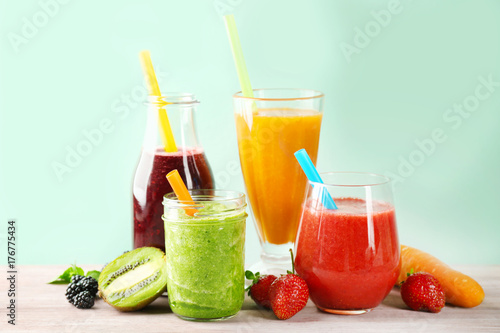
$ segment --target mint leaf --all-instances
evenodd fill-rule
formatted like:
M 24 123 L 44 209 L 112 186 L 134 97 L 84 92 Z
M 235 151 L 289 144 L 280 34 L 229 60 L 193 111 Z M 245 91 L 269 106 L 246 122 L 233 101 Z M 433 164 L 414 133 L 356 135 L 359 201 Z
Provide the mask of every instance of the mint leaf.
M 70 275 L 70 270 L 71 272 L 73 268 L 71 267 L 67 269 L 59 276 L 59 277 L 48 283 L 51 284 L 65 284 L 69 283 L 71 278 Z
M 100 272 L 96 270 L 91 270 L 93 271 L 88 271 L 86 275 L 87 277 L 89 276 L 93 277 L 96 281 L 98 281 L 100 274 Z
M 74 263 L 72 267 L 73 269 L 74 270 L 70 271 L 70 280 L 73 275 L 78 275 L 85 276 L 84 271 L 82 268 L 78 267 L 77 267 Z
M 47 283 L 52 284 L 66 284 L 70 283 L 71 279 L 72 276 L 77 275 L 84 275 L 84 272 L 82 268 L 78 267 L 74 264 L 72 266 L 67 269 L 57 278 L 50 282 Z

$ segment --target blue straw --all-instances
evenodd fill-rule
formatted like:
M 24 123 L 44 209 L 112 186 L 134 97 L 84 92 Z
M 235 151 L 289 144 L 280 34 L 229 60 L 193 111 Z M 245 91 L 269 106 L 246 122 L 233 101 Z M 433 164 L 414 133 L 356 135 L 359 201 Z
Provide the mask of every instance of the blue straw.
M 300 149 L 294 153 L 295 156 L 303 170 L 309 181 L 324 184 L 320 176 L 305 149 Z M 327 189 L 323 186 L 322 200 L 322 204 L 328 209 L 338 209 L 335 203 Z

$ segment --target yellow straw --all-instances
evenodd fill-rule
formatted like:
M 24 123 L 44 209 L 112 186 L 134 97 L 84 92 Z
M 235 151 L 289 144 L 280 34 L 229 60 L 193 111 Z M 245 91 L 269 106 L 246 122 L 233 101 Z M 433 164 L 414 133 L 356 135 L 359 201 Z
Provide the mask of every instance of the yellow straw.
M 159 108 L 159 124 L 160 134 L 163 144 L 165 152 L 177 152 L 177 148 L 168 117 L 166 110 L 163 108 Z M 145 50 L 145 51 L 140 52 L 140 57 L 142 68 L 148 84 L 149 92 L 151 96 L 156 96 L 161 97 L 161 94 L 154 70 L 149 51 Z
M 243 95 L 243 96 L 248 97 L 254 97 L 249 77 L 244 58 L 240 41 L 233 14 L 229 15 L 225 15 L 224 18 L 227 33 L 230 43 L 234 61 L 235 63 L 239 80 Z

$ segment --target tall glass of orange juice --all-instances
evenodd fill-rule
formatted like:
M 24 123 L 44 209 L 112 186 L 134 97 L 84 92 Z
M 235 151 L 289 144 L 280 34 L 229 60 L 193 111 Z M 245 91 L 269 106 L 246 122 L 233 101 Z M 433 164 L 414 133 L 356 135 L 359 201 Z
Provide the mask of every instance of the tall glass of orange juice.
M 253 271 L 258 271 L 262 274 L 281 273 L 291 268 L 291 263 L 289 249 L 293 247 L 300 218 L 301 207 L 307 184 L 307 180 L 294 156 L 294 152 L 303 148 L 308 152 L 313 162 L 316 163 L 323 109 L 324 95 L 319 91 L 300 89 L 255 89 L 252 97 L 246 97 L 240 92 L 233 95 L 240 161 L 246 189 L 262 248 L 261 261 L 251 267 Z

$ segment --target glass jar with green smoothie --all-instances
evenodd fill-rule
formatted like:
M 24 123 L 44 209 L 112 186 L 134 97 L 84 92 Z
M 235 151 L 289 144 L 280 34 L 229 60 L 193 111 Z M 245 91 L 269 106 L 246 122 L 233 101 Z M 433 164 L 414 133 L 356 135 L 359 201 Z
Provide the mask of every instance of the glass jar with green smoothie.
M 193 202 L 180 201 L 175 194 L 171 193 L 164 196 L 165 251 L 167 264 L 167 284 L 170 307 L 175 314 L 184 319 L 198 321 L 212 321 L 230 318 L 237 314 L 243 304 L 244 296 L 244 252 L 246 217 L 246 204 L 245 195 L 238 192 L 219 190 L 190 190 Z

